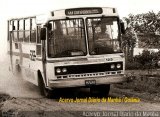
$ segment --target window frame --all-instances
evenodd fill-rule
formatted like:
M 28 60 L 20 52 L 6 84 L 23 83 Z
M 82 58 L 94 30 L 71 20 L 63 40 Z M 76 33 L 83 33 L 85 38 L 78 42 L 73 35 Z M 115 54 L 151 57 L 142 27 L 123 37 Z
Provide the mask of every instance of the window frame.
M 36 18 L 37 17 L 30 17 L 30 37 L 29 42 L 32 43 L 37 43 L 37 33 L 36 35 L 37 31 Z M 31 36 L 32 32 L 33 30 L 35 33 L 35 39 L 36 40 L 32 41 L 32 34 Z M 34 30 L 32 29 L 33 25 L 33 21 L 32 23 L 33 20 L 34 18 Z
M 23 42 L 24 41 L 24 19 L 22 18 L 23 19 L 18 19 L 18 31 L 17 29 L 18 33 L 18 42 Z M 19 32 L 22 32 L 23 34 L 22 41 L 20 41 L 19 34 Z M 23 21 L 22 24 L 23 26 L 21 30 L 20 28 L 20 21 Z
M 83 55 L 79 55 L 82 56 L 86 56 L 88 53 L 87 45 L 86 34 L 85 25 L 86 27 L 84 18 L 68 18 L 70 19 L 63 18 L 65 19 L 61 19 L 49 20 L 47 24 L 48 26 L 49 22 L 53 21 L 53 22 L 57 21 L 66 20 L 75 20 L 73 19 L 77 20 L 75 19 L 81 19 L 84 27 L 83 26 L 84 30 L 83 28 L 84 38 L 84 42 L 86 53 Z M 49 39 L 47 36 L 47 57 L 50 58 L 68 58 L 66 57 L 50 57 L 49 54 Z M 70 57 L 80 57 L 78 56 L 67 56 Z M 54 27 L 54 24 L 53 25 Z M 47 33 L 47 35 L 48 35 L 48 34 Z
M 16 28 L 13 30 L 12 31 L 13 38 L 13 42 L 19 42 L 18 33 L 18 19 L 13 19 L 12 22 L 12 27 Z M 15 41 L 15 35 L 14 37 L 15 34 L 16 32 L 17 38 Z M 15 22 L 16 20 L 16 24 L 15 26 Z
M 26 43 L 30 43 L 30 18 L 24 18 L 24 37 L 23 42 Z M 28 38 L 26 42 L 25 39 L 26 41 L 26 34 L 27 30 L 29 33 L 29 40 Z M 26 31 L 26 29 L 27 25 L 26 27 L 26 21 L 29 21 L 28 25 L 29 23 L 29 29 L 28 27 Z
M 120 23 L 120 18 L 117 16 L 102 16 L 104 17 L 100 16 L 102 17 L 98 16 L 94 16 L 96 17 L 88 17 L 85 19 L 86 25 L 86 29 L 87 39 L 88 47 L 88 51 L 89 55 L 95 55 L 90 52 L 90 47 L 89 49 L 90 45 L 89 47 L 90 42 L 89 44 L 89 38 L 88 25 L 88 19 L 102 18 L 116 18 L 117 19 L 118 33 L 118 39 L 117 40 L 119 41 L 119 45 L 121 49 L 121 41 L 122 43 L 121 36 Z M 113 54 L 115 54 L 114 52 Z

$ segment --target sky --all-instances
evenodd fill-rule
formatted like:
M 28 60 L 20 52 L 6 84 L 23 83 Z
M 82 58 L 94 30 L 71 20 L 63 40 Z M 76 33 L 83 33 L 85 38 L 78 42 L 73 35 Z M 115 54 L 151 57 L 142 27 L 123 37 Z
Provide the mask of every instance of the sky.
M 145 13 L 149 11 L 153 11 L 156 12 L 160 11 L 160 0 L 1 0 L 0 3 L 0 60 L 2 60 L 5 53 L 6 53 L 7 43 L 7 19 L 9 19 L 15 17 L 20 17 L 31 16 L 40 14 L 50 11 L 61 9 L 69 8 L 82 7 L 116 7 L 121 18 L 123 17 L 127 17 L 130 13 L 135 14 Z

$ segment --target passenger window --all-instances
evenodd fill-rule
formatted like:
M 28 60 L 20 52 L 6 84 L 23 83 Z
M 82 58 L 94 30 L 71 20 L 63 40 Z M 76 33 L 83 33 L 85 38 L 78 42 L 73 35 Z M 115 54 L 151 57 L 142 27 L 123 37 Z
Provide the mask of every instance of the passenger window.
M 37 43 L 40 44 L 41 42 L 40 37 L 40 33 L 41 27 L 39 26 L 37 26 Z
M 24 37 L 24 20 L 19 20 L 19 28 L 18 26 L 19 32 L 18 30 L 19 41 L 22 42 Z
M 9 35 L 8 35 L 10 39 L 10 40 L 14 40 L 13 35 L 12 31 L 13 33 L 13 21 L 9 21 Z
M 36 23 L 35 18 L 32 18 L 31 21 L 31 30 L 36 30 Z
M 31 42 L 35 43 L 36 41 L 36 25 L 35 18 L 32 18 L 31 21 L 31 37 L 30 42 Z
M 30 19 L 25 19 L 25 25 L 24 29 L 25 27 L 24 36 L 24 42 L 29 42 L 30 36 Z
M 18 41 L 18 37 L 17 32 L 18 23 L 17 20 L 14 20 L 13 23 L 14 30 L 13 31 L 13 39 L 16 43 Z
M 24 24 L 23 20 L 19 20 L 19 30 L 24 30 Z
M 15 20 L 13 21 L 14 31 L 17 31 L 18 23 L 17 25 L 17 20 Z

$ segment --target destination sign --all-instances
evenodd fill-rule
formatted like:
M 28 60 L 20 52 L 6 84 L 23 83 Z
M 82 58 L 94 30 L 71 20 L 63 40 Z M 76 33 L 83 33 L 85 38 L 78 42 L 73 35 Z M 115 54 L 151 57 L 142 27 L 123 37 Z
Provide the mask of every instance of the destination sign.
M 86 15 L 97 14 L 101 14 L 103 12 L 102 9 L 103 8 L 78 8 L 74 9 L 66 9 L 65 12 L 66 15 Z

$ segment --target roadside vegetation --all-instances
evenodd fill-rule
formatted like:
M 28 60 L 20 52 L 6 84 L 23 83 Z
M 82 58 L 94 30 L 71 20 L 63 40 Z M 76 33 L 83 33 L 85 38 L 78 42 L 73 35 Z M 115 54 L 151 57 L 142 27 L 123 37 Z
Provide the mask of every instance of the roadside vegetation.
M 128 77 L 128 82 L 124 83 L 120 85 L 115 85 L 119 88 L 128 89 L 132 89 L 135 91 L 144 93 L 145 92 L 156 95 L 154 96 L 160 98 L 160 92 L 159 94 L 160 86 L 160 12 L 156 13 L 152 11 L 149 12 L 135 15 L 131 14 L 127 17 L 123 18 L 126 23 L 126 33 L 122 38 L 122 45 L 121 45 L 125 54 L 126 62 L 126 73 Z M 139 55 L 133 55 L 135 47 L 139 47 L 144 49 L 142 53 L 139 53 Z M 154 51 L 154 49 L 156 49 L 159 51 Z

